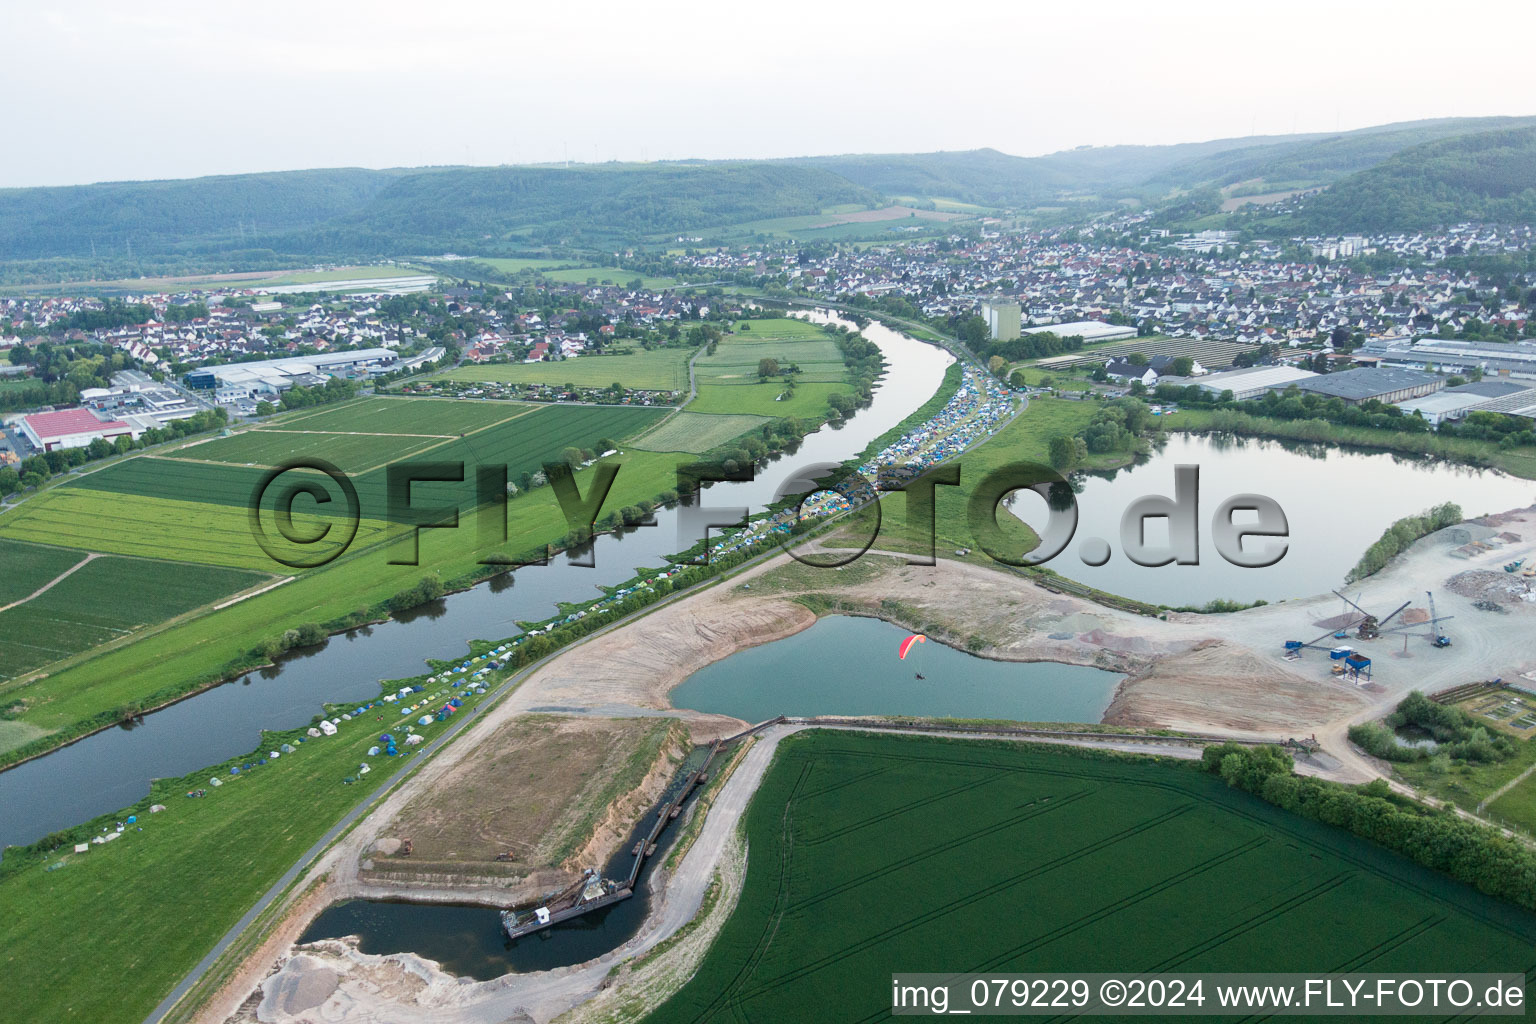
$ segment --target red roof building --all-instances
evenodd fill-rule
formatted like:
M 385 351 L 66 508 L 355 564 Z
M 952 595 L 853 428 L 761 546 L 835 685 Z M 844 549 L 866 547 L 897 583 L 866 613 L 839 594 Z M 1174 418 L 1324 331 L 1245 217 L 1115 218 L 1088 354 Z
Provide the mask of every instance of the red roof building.
M 128 423 L 116 420 L 102 421 L 87 409 L 77 408 L 25 416 L 21 422 L 21 431 L 39 450 L 46 451 L 87 446 L 97 438 L 111 440 L 124 434 L 135 438 L 139 432 Z

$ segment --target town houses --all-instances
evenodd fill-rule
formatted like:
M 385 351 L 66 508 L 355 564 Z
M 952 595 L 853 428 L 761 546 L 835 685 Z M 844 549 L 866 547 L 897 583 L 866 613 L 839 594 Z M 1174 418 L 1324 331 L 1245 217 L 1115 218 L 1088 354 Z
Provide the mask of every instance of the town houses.
M 1199 246 L 1179 246 L 1185 239 L 1145 225 L 1146 215 L 1132 215 L 1085 228 L 954 236 L 867 247 L 777 244 L 677 256 L 678 268 L 840 301 L 899 297 L 922 316 L 941 319 L 974 315 L 997 298 L 1019 303 L 1026 327 L 1088 321 L 1127 325 L 1139 334 L 1308 347 L 1366 340 L 1495 332 L 1507 339 L 1532 335 L 1532 273 L 1480 274 L 1463 269 L 1467 254 L 1527 256 L 1536 242 L 1531 226 L 1464 225 L 1439 233 L 1239 241 L 1228 233 L 1204 233 Z

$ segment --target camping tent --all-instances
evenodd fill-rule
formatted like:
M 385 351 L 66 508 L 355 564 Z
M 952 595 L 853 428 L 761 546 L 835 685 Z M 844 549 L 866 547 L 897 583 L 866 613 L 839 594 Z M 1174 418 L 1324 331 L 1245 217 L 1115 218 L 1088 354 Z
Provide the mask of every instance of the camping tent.
M 336 734 L 338 730 L 336 726 L 329 721 L 323 721 L 319 725 L 320 731 L 328 736 Z

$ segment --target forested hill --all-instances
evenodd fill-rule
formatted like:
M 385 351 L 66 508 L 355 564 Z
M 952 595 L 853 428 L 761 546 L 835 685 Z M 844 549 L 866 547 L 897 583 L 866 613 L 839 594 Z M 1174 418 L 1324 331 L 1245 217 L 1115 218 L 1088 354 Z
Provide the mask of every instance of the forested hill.
M 1315 233 L 1395 231 L 1414 231 L 1464 221 L 1516 223 L 1536 221 L 1536 126 L 1514 130 L 1487 132 L 1429 143 L 1401 151 L 1379 165 L 1347 177 L 1308 201 L 1297 218 L 1304 227 Z
M 1145 185 L 1155 188 L 1195 187 L 1202 185 L 1224 186 L 1259 178 L 1277 188 L 1325 184 L 1379 164 L 1404 151 L 1434 141 L 1496 130 L 1536 126 L 1536 118 L 1488 117 L 1438 119 L 1378 126 L 1338 134 L 1294 137 L 1285 140 L 1271 137 L 1251 140 L 1166 166 L 1146 179 Z
M 1248 193 L 1333 184 L 1303 210 L 1304 227 L 1320 232 L 1422 227 L 1467 219 L 1531 220 L 1534 117 L 1417 121 L 1332 135 L 1274 136 L 1163 146 L 1091 147 L 1025 159 L 989 149 L 921 154 L 855 155 L 758 161 L 694 161 L 636 164 L 317 170 L 0 191 L 0 268 L 16 280 L 56 279 L 63 273 L 130 276 L 158 267 L 238 269 L 291 264 L 296 259 L 420 255 L 452 250 L 495 255 L 548 246 L 602 249 L 696 235 L 708 241 L 766 230 L 758 222 L 818 215 L 834 207 L 876 207 L 898 199 L 969 202 L 985 209 L 1049 208 L 1068 220 L 1137 204 L 1156 207 L 1177 196 L 1204 195 L 1214 208 L 1218 187 L 1241 182 Z
M 769 218 L 815 214 L 835 204 L 878 204 L 880 195 L 819 168 L 772 162 L 689 163 L 384 170 L 342 169 L 210 177 L 186 180 L 110 183 L 72 187 L 0 190 L 0 260 L 143 258 L 159 255 L 187 256 L 262 249 L 297 255 L 407 254 L 459 249 L 482 250 L 511 242 L 631 239 Z
M 402 176 L 361 207 L 280 243 L 310 251 L 432 252 L 445 248 L 476 249 L 517 235 L 532 241 L 575 244 L 688 232 L 772 218 L 817 214 L 831 205 L 880 203 L 882 196 L 819 168 L 759 162 L 700 162 L 645 165 L 581 165 L 570 168 L 534 167 L 463 168 Z
M 65 187 L 0 189 L 0 259 L 11 260 L 59 256 L 85 257 L 133 254 L 146 255 L 177 249 L 250 248 L 258 238 L 308 227 L 360 208 L 396 180 L 401 172 L 343 168 L 219 176 L 176 180 L 117 182 Z

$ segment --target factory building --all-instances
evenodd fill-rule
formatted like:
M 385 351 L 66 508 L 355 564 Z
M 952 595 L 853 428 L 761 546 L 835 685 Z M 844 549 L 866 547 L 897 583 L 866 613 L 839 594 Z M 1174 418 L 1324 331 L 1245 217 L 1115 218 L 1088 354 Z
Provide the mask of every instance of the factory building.
M 1081 337 L 1085 344 L 1131 339 L 1137 337 L 1136 327 L 1109 324 L 1099 321 L 1088 320 L 1025 328 L 1022 333 L 1027 334 L 1052 333 L 1064 338 L 1073 337 Z
M 1375 357 L 1383 365 L 1424 370 L 1432 368 L 1445 373 L 1465 373 L 1477 367 L 1492 375 L 1536 379 L 1536 342 L 1498 343 L 1435 338 L 1424 338 L 1410 344 L 1398 339 L 1367 342 L 1355 352 L 1356 357 Z
M 1289 366 L 1262 366 L 1205 375 L 1193 384 L 1216 396 L 1230 389 L 1236 400 L 1241 401 L 1259 397 L 1269 390 L 1282 390 L 1291 384 L 1319 376 L 1314 372 Z
M 1440 391 L 1445 386 L 1445 379 L 1436 375 L 1408 369 L 1385 367 L 1376 368 L 1363 367 L 1329 374 L 1319 375 L 1295 382 L 1295 386 L 1304 392 L 1317 394 L 1326 398 L 1338 398 L 1352 406 L 1373 399 L 1386 403 L 1394 404 Z
M 370 349 L 204 367 L 187 374 L 185 380 L 189 388 L 214 391 L 215 402 L 226 404 L 278 396 L 294 387 L 310 387 L 322 384 L 329 377 L 365 378 L 393 370 L 399 362 L 398 354 L 387 348 Z
M 44 452 L 64 449 L 85 447 L 98 438 L 109 441 L 125 435 L 135 439 L 144 431 L 126 422 L 115 420 L 100 420 L 89 409 L 77 408 L 58 411 L 34 414 L 22 417 L 19 424 L 20 433 L 37 449 Z

